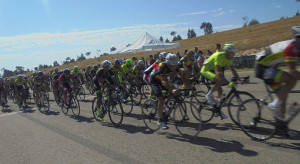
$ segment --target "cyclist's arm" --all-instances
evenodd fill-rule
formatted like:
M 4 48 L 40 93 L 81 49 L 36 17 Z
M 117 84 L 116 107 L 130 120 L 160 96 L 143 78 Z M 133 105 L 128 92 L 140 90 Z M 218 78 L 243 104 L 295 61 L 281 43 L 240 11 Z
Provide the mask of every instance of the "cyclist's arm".
M 171 93 L 174 88 L 175 90 L 175 87 L 171 85 L 169 85 L 167 78 L 167 76 L 163 75 L 161 75 L 161 84 L 167 89 L 168 89 Z

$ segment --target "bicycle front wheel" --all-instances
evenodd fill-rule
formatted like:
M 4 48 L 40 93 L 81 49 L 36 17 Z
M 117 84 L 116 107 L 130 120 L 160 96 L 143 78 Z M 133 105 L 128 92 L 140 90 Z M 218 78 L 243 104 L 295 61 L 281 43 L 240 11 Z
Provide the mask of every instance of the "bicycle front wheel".
M 50 108 L 49 98 L 45 93 L 43 96 L 43 108 L 45 112 L 48 112 Z
M 107 109 L 109 116 L 110 120 L 114 126 L 120 126 L 122 122 L 123 118 L 123 114 L 124 114 L 123 110 L 122 105 L 118 100 L 114 99 L 112 100 L 111 101 L 109 106 L 108 104 L 108 109 Z
M 238 120 L 237 117 L 237 113 L 239 108 L 242 104 L 245 101 L 249 99 L 254 99 L 255 97 L 251 94 L 247 92 L 241 92 L 239 91 L 232 96 L 230 98 L 228 102 L 227 108 L 228 106 L 228 112 L 231 119 L 235 124 L 239 126 Z
M 156 100 L 150 99 L 148 99 L 143 103 L 141 107 L 142 109 L 142 114 L 143 120 L 145 124 L 149 129 L 153 131 L 156 131 L 160 128 L 157 124 L 158 119 L 159 121 L 157 110 L 157 104 Z
M 78 117 L 80 114 L 80 106 L 79 101 L 75 98 L 77 97 L 73 97 L 71 100 L 70 104 L 70 108 L 72 109 L 73 116 Z
M 131 114 L 132 110 L 133 110 L 133 106 L 134 104 L 133 99 L 131 95 L 128 91 L 123 91 L 125 92 L 122 92 L 121 96 L 121 100 L 120 100 L 122 104 L 123 110 L 123 112 L 127 115 Z
M 245 134 L 254 140 L 262 141 L 265 140 L 272 138 L 275 133 L 276 129 L 275 119 L 272 114 L 271 110 L 268 108 L 266 103 L 257 99 L 251 99 L 247 100 L 239 107 L 237 116 L 238 118 L 238 122 L 241 128 Z
M 200 111 L 199 110 L 195 110 L 193 114 L 187 112 L 186 109 L 184 101 L 183 103 L 177 103 L 175 106 L 173 113 L 173 117 L 175 124 L 175 126 L 177 130 L 182 136 L 186 137 L 190 137 L 197 136 L 201 130 L 202 124 L 200 113 Z

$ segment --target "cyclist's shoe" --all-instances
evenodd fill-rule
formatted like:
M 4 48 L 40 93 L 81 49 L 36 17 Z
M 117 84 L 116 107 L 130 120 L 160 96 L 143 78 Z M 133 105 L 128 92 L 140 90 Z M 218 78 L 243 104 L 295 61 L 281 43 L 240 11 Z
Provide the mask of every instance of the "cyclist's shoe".
M 165 122 L 161 121 L 157 121 L 157 125 L 162 129 L 168 129 L 169 128 L 166 124 Z
M 97 117 L 101 122 L 103 119 L 103 118 L 101 114 L 101 109 L 99 108 L 97 108 Z
M 213 95 L 214 94 L 206 94 L 205 96 L 207 100 L 208 104 L 213 105 L 217 104 L 216 103 L 215 99 Z
M 268 106 L 271 110 L 273 114 L 274 117 L 282 121 L 284 121 L 284 117 L 282 115 L 281 108 L 280 110 L 281 104 L 281 102 L 274 100 L 273 102 L 268 104 Z
M 227 119 L 228 118 L 221 110 L 220 112 L 222 119 Z

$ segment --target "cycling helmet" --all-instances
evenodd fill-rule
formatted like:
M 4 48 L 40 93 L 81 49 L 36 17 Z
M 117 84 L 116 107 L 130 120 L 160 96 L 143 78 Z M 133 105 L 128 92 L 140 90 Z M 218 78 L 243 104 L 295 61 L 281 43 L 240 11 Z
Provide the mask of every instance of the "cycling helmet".
M 222 48 L 226 51 L 232 52 L 236 52 L 236 46 L 233 44 L 225 44 L 224 48 Z
M 54 71 L 57 72 L 60 70 L 57 68 L 55 68 Z
M 293 33 L 293 35 L 296 37 L 300 36 L 300 26 L 294 26 L 292 27 Z
M 65 68 L 63 72 L 65 74 L 70 74 L 70 70 L 67 68 Z
M 93 65 L 93 68 L 96 69 L 98 68 L 98 65 L 94 64 L 96 65 Z
M 91 68 L 89 64 L 87 67 L 87 69 L 90 69 Z
M 166 57 L 165 62 L 171 65 L 177 65 L 179 60 L 177 56 L 174 54 L 169 53 Z
M 12 77 L 11 76 L 10 81 L 14 81 L 15 79 L 16 78 Z
M 79 70 L 78 66 L 74 66 L 74 71 L 78 71 Z
M 43 76 L 45 74 L 41 71 L 39 71 L 38 74 L 38 76 Z
M 187 54 L 187 56 L 194 56 L 195 55 L 194 51 L 188 51 Z
M 161 52 L 159 55 L 159 59 L 162 60 L 164 60 L 166 57 L 168 53 L 166 52 Z
M 111 62 L 107 60 L 105 60 L 101 63 L 102 67 L 110 67 L 111 66 Z
M 139 60 L 138 63 L 138 65 L 144 65 L 144 61 L 143 60 Z
M 126 62 L 126 64 L 132 66 L 133 65 L 133 61 L 131 59 L 127 59 Z
M 115 58 L 115 63 L 116 65 L 120 65 L 121 63 L 121 59 L 117 58 L 116 60 Z

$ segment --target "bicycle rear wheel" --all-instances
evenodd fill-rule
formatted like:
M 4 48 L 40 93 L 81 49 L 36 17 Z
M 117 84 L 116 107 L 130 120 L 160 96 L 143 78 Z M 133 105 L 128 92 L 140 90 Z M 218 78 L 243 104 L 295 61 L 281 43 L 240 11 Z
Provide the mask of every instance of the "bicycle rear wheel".
M 193 114 L 187 112 L 186 109 L 184 101 L 183 103 L 177 103 L 175 106 L 173 113 L 173 117 L 175 124 L 175 126 L 177 130 L 182 136 L 186 137 L 190 137 L 197 136 L 201 130 L 202 124 L 200 113 L 198 110 L 195 110 Z M 198 114 L 197 115 L 197 116 L 194 115 Z M 193 115 L 195 116 L 192 116 Z
M 191 98 L 190 102 L 190 106 L 192 114 L 197 120 L 200 120 L 205 123 L 210 121 L 213 117 L 214 115 L 213 106 L 212 106 L 208 104 L 207 105 L 207 101 L 205 97 L 205 92 L 201 91 L 197 91 L 199 92 L 195 92 Z M 200 112 L 200 115 L 198 115 L 198 112 Z
M 128 115 L 131 114 L 132 110 L 133 110 L 133 106 L 134 104 L 133 99 L 131 95 L 128 91 L 123 91 L 121 95 L 121 100 L 120 100 L 122 104 L 124 114 Z
M 123 118 L 123 114 L 124 114 L 123 110 L 122 105 L 117 99 L 112 99 L 109 105 L 108 104 L 108 109 L 107 109 L 109 116 L 110 120 L 114 126 L 120 126 L 122 122 Z
M 238 116 L 238 121 L 241 128 L 245 134 L 254 140 L 262 141 L 265 140 L 272 138 L 276 131 L 276 126 L 275 119 L 272 114 L 271 110 L 268 108 L 266 103 L 257 99 L 250 99 L 243 102 L 243 103 L 239 108 L 237 118 Z
M 76 97 L 73 97 L 71 100 L 70 104 L 70 108 L 72 109 L 73 116 L 78 117 L 80 114 L 80 106 L 79 102 Z
M 43 106 L 42 106 L 45 112 L 48 112 L 50 108 L 49 97 L 48 98 L 47 94 L 44 93 L 43 96 Z
M 156 101 L 152 99 L 147 99 L 141 106 L 142 110 L 142 114 L 143 120 L 145 124 L 149 129 L 153 131 L 157 131 L 160 127 L 157 124 L 158 119 L 159 121 L 157 110 L 157 103 Z
M 86 97 L 85 93 L 85 89 L 81 86 L 78 92 L 79 92 L 78 95 L 79 99 L 83 101 L 84 101 Z

